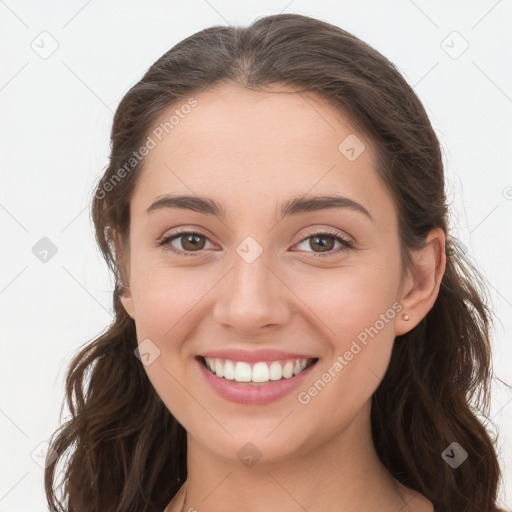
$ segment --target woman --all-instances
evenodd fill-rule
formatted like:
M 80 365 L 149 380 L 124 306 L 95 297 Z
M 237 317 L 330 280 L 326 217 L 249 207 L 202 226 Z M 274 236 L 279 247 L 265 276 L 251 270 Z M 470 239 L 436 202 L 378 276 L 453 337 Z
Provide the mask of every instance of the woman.
M 70 449 L 62 484 L 66 505 L 58 504 L 55 486 L 57 460 L 46 468 L 45 483 L 50 508 L 71 511 L 293 511 L 494 511 L 500 473 L 493 441 L 471 407 L 487 407 L 490 370 L 489 313 L 481 297 L 480 280 L 449 235 L 440 145 L 420 101 L 393 65 L 375 50 L 338 27 L 299 14 L 263 17 L 246 28 L 214 26 L 185 39 L 160 58 L 122 100 L 113 119 L 111 162 L 97 186 L 91 209 L 99 245 L 115 276 L 114 323 L 75 357 L 67 373 L 67 399 L 72 417 L 55 435 L 51 445 L 61 456 Z

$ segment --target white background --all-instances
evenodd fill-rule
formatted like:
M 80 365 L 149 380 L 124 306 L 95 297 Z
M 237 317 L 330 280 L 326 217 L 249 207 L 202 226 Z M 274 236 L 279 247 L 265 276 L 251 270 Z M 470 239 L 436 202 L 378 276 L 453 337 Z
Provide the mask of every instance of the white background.
M 0 139 L 2 143 L 0 202 L 1 250 L 0 281 L 0 380 L 0 512 L 44 511 L 43 471 L 30 454 L 38 452 L 59 424 L 66 365 L 81 346 L 98 335 L 110 321 L 112 282 L 95 246 L 88 208 L 93 185 L 107 163 L 112 115 L 122 97 L 156 59 L 184 37 L 209 26 L 228 23 L 246 25 L 259 16 L 282 12 L 308 14 L 338 25 L 366 41 L 396 64 L 424 104 L 443 147 L 449 194 L 457 233 L 485 275 L 497 319 L 493 342 L 495 376 L 511 384 L 512 343 L 512 273 L 511 268 L 512 172 L 511 116 L 512 110 L 512 0 L 493 0 L 449 2 L 420 0 L 372 1 L 283 0 L 242 2 L 238 0 L 140 1 L 75 0 L 66 2 L 0 1 Z M 512 391 L 496 381 L 490 416 L 499 432 L 499 449 L 504 478 L 500 493 L 502 505 L 512 508 Z M 46 264 L 37 259 L 31 249 L 44 236 L 56 245 L 58 251 Z M 44 60 L 33 48 L 47 52 L 53 44 L 59 48 Z

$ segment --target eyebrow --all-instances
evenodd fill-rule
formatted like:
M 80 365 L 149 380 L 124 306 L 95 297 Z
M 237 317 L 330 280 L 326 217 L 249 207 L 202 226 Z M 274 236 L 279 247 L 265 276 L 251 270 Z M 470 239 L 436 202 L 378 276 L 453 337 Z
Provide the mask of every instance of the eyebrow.
M 339 208 L 344 208 L 360 212 L 373 221 L 373 219 L 368 210 L 358 203 L 348 198 L 341 196 L 316 196 L 312 197 L 300 197 L 292 199 L 282 204 L 279 220 L 287 216 L 293 216 L 303 213 L 307 213 Z M 211 199 L 197 196 L 183 195 L 175 195 L 167 194 L 159 198 L 146 209 L 146 213 L 150 213 L 161 209 L 174 208 L 184 209 L 215 216 L 225 219 L 226 215 L 223 206 Z

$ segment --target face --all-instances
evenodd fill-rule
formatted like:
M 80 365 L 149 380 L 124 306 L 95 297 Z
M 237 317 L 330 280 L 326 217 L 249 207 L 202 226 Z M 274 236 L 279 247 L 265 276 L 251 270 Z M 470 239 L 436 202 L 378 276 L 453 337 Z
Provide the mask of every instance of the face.
M 129 288 L 122 299 L 125 309 L 135 321 L 139 346 L 147 359 L 144 368 L 163 402 L 196 442 L 210 453 L 234 459 L 247 441 L 256 446 L 266 460 L 304 455 L 338 435 L 368 403 L 387 369 L 395 335 L 404 328 L 400 316 L 403 274 L 395 204 L 375 170 L 376 162 L 368 138 L 317 96 L 298 94 L 277 86 L 265 93 L 225 86 L 196 95 L 197 104 L 160 142 L 149 152 L 131 200 L 129 251 L 126 267 Z M 338 202 L 306 202 L 306 207 L 297 202 L 336 195 Z M 179 105 L 166 111 L 161 120 L 168 120 Z M 193 199 L 168 201 L 176 196 L 189 196 Z

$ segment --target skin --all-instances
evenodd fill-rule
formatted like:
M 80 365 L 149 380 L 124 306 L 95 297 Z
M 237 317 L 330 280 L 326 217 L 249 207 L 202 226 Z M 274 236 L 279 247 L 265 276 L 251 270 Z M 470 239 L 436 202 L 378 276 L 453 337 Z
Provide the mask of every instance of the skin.
M 188 440 L 188 492 L 185 510 L 216 512 L 235 510 L 275 512 L 342 510 L 352 512 L 364 510 L 432 512 L 431 501 L 394 480 L 376 455 L 370 428 L 371 397 L 387 370 L 395 337 L 415 327 L 434 304 L 444 269 L 444 235 L 438 228 L 428 235 L 426 248 L 413 253 L 414 271 L 406 272 L 401 261 L 397 212 L 391 196 L 375 170 L 375 158 L 369 138 L 353 129 L 347 119 L 314 94 L 297 94 L 283 86 L 260 93 L 225 84 L 194 96 L 199 103 L 148 155 L 131 200 L 130 237 L 124 248 L 118 241 L 127 285 L 122 301 L 127 312 L 135 321 L 139 343 L 148 337 L 161 353 L 145 370 L 161 399 L 187 431 Z M 215 348 L 276 349 L 299 352 L 320 358 L 300 390 L 308 390 L 363 331 L 396 303 L 403 307 L 306 406 L 298 402 L 296 392 L 265 406 L 236 404 L 216 395 L 200 373 L 194 356 Z M 284 201 L 307 195 L 331 195 L 334 191 L 362 205 L 373 219 L 354 209 L 344 208 L 305 213 L 277 221 L 276 213 Z M 166 192 L 210 197 L 224 206 L 226 218 L 175 208 L 144 212 L 157 199 Z M 197 250 L 182 237 L 171 242 L 175 250 L 194 255 L 180 257 L 156 243 L 182 226 L 203 235 Z M 328 228 L 356 243 L 350 250 L 328 238 L 330 257 L 315 257 L 315 253 L 324 254 L 311 236 Z M 337 147 L 349 134 L 356 134 L 367 148 L 352 162 Z M 235 248 L 249 235 L 259 243 L 263 252 L 250 264 L 238 255 Z M 244 466 L 236 454 L 248 441 L 255 445 L 263 457 L 253 467 Z M 183 488 L 165 510 L 179 511 L 184 495 Z M 161 119 L 168 119 L 175 105 Z

